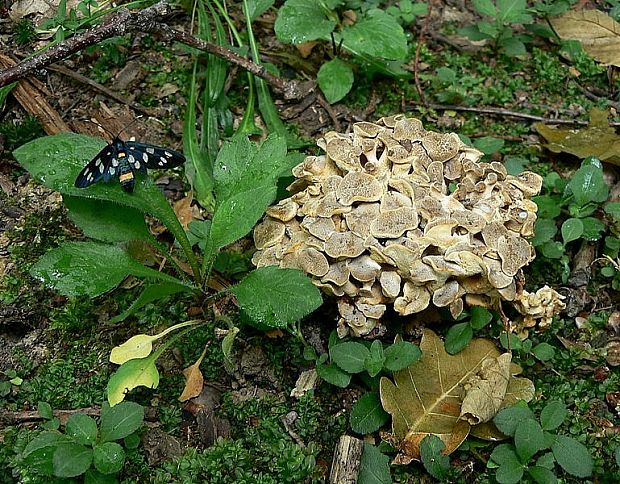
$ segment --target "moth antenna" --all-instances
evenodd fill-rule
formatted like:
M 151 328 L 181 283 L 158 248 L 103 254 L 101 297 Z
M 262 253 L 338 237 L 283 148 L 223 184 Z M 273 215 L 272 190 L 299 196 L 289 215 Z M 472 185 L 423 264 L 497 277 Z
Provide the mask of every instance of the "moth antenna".
M 114 139 L 114 134 L 111 132 L 104 126 L 95 119 L 91 118 L 89 121 L 95 125 L 103 131 L 113 139 Z
M 118 133 L 115 138 L 115 139 L 119 137 L 121 134 L 138 121 L 144 116 L 141 115 L 139 115 L 135 117 L 135 119 L 118 132 Z

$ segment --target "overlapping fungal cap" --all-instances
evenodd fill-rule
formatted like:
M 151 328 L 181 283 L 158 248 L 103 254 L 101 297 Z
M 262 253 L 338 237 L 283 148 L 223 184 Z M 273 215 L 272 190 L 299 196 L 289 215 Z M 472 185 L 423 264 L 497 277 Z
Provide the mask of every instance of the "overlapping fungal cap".
M 516 300 L 520 290 L 516 282 L 522 268 L 534 258 L 534 250 L 525 238 L 532 235 L 537 208 L 530 198 L 541 189 L 542 179 L 538 174 L 525 172 L 518 176 L 508 175 L 502 163 L 480 163 L 482 153 L 465 145 L 455 133 L 443 134 L 425 130 L 419 120 L 398 115 L 383 118 L 376 123 L 356 123 L 351 134 L 329 132 L 316 143 L 326 154 L 319 156 L 309 156 L 292 170 L 296 181 L 289 186 L 291 196 L 268 209 L 266 217 L 254 230 L 257 250 L 252 260 L 256 266 L 276 265 L 303 269 L 324 292 L 337 297 L 340 316 L 339 329 L 342 334 L 350 329 L 355 335 L 365 335 L 374 329 L 390 304 L 401 316 L 421 312 L 431 305 L 448 308 L 454 316 L 460 314 L 466 304 L 490 305 L 499 299 Z

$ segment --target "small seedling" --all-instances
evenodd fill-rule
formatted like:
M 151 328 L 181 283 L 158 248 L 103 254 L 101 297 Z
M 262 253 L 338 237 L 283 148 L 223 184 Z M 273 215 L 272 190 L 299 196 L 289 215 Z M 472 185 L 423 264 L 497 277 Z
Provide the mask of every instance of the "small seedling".
M 592 458 L 587 448 L 572 437 L 551 433 L 560 426 L 569 414 L 563 402 L 551 401 L 543 409 L 538 417 L 522 402 L 499 412 L 493 421 L 501 432 L 513 439 L 513 443 L 500 444 L 492 453 L 487 467 L 497 469 L 495 477 L 500 484 L 509 484 L 521 482 L 525 473 L 536 483 L 556 482 L 557 478 L 554 471 L 556 462 L 567 473 L 577 477 L 587 477 L 592 474 L 593 466 Z
M 102 406 L 99 424 L 91 417 L 84 414 L 75 414 L 69 417 L 63 431 L 59 431 L 60 424 L 48 403 L 39 403 L 39 414 L 46 420 L 43 426 L 46 430 L 38 434 L 25 448 L 19 456 L 23 464 L 36 473 L 42 476 L 63 478 L 68 479 L 84 475 L 86 482 L 107 482 L 119 473 L 125 462 L 125 448 L 136 448 L 141 440 L 134 433 L 143 425 L 144 411 L 140 405 L 132 402 L 124 402 L 114 407 Z M 124 439 L 124 447 L 119 442 Z

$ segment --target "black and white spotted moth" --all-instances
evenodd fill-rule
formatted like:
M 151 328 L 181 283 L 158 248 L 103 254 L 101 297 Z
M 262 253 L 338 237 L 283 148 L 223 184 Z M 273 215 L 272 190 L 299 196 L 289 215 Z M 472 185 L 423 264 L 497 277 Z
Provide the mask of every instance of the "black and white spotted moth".
M 85 188 L 103 179 L 106 183 L 116 177 L 118 178 L 124 191 L 133 192 L 136 172 L 146 173 L 147 169 L 159 169 L 177 167 L 185 161 L 184 155 L 176 151 L 170 149 L 148 144 L 132 141 L 123 141 L 116 136 L 112 142 L 103 148 L 85 167 L 79 174 L 74 185 L 79 188 Z

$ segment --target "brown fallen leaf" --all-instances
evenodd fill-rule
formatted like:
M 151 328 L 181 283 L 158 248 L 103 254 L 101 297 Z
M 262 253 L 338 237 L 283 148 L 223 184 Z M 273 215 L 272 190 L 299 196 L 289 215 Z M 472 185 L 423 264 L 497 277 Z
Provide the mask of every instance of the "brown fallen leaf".
M 597 10 L 581 10 L 577 11 L 571 11 L 559 17 L 551 18 L 550 22 L 557 35 L 564 40 L 579 40 L 583 48 L 589 55 L 602 64 L 620 66 L 620 24 L 604 12 Z
M 475 421 L 490 420 L 500 408 L 516 401 L 518 395 L 529 394 L 529 400 L 533 395 L 533 384 L 524 378 L 514 378 L 509 356 L 502 356 L 493 341 L 484 339 L 475 339 L 458 355 L 450 355 L 445 351 L 442 340 L 431 330 L 425 329 L 421 342 L 422 358 L 407 368 L 394 374 L 394 382 L 384 376 L 380 383 L 380 394 L 383 408 L 392 415 L 392 443 L 402 452 L 395 462 L 403 463 L 420 458 L 419 445 L 424 436 L 432 434 L 439 437 L 446 446 L 444 453 L 449 454 L 457 448 L 469 434 L 471 426 L 468 419 Z M 470 395 L 467 409 L 461 408 L 469 390 Z M 487 399 L 493 400 L 490 405 Z
M 590 124 L 585 128 L 577 129 L 554 128 L 541 123 L 535 123 L 533 127 L 548 141 L 544 146 L 554 153 L 566 152 L 583 159 L 589 156 L 597 156 L 600 160 L 620 166 L 620 137 L 608 123 L 608 112 L 595 108 L 590 111 Z
M 466 419 L 472 426 L 489 420 L 494 417 L 501 407 L 510 378 L 510 371 L 511 357 L 510 353 L 505 353 L 496 358 L 488 358 L 482 362 L 479 372 L 471 377 L 469 382 L 465 386 L 466 394 L 461 405 L 461 417 Z
M 175 213 L 181 224 L 185 230 L 188 230 L 188 226 L 192 221 L 200 218 L 199 210 L 196 206 L 192 206 L 193 197 L 191 190 L 187 196 L 173 203 L 173 208 Z
M 204 384 L 204 378 L 199 367 L 206 354 L 208 344 L 196 362 L 183 370 L 186 381 L 184 389 L 182 393 L 178 398 L 179 401 L 184 402 L 201 394 Z

